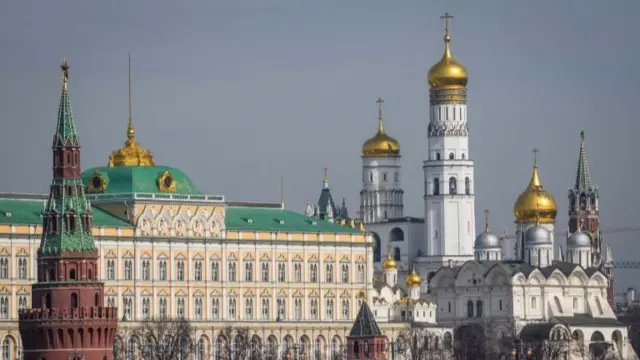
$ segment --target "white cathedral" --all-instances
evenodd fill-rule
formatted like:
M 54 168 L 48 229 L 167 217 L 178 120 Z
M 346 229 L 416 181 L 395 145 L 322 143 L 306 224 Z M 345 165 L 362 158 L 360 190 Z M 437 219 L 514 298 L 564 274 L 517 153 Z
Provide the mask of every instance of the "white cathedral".
M 627 338 L 627 327 L 617 320 L 611 305 L 613 282 L 610 249 L 603 250 L 598 220 L 598 189 L 591 182 L 582 133 L 578 168 L 575 185 L 570 190 L 570 231 L 562 244 L 555 238 L 557 205 L 552 195 L 543 188 L 536 160 L 529 184 L 515 202 L 514 209 L 516 228 L 514 244 L 490 231 L 486 209 L 483 231 L 476 234 L 475 211 L 474 161 L 470 155 L 468 118 L 466 101 L 468 76 L 466 69 L 452 56 L 450 46 L 451 38 L 446 25 L 443 57 L 429 70 L 430 106 L 428 130 L 428 153 L 423 163 L 424 177 L 424 218 L 404 215 L 400 146 L 398 141 L 387 134 L 383 121 L 382 100 L 378 99 L 378 131 L 362 145 L 362 189 L 360 193 L 360 219 L 375 239 L 373 254 L 377 275 L 370 301 L 377 322 L 404 321 L 455 329 L 455 333 L 482 331 L 485 336 L 496 339 L 515 334 L 524 343 L 530 340 L 566 340 L 572 345 L 560 357 L 568 359 L 586 358 L 595 351 L 620 359 L 638 359 Z M 345 203 L 337 210 L 329 194 L 326 176 L 318 207 L 307 205 L 306 213 L 311 216 L 323 215 L 342 221 L 348 217 Z

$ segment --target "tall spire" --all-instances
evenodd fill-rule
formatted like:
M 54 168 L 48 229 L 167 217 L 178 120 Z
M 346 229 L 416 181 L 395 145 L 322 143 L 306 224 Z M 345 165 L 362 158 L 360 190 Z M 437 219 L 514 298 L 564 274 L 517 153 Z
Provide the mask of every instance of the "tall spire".
M 135 130 L 132 123 L 132 102 L 131 79 L 131 55 L 129 52 L 128 63 L 128 118 L 127 139 L 123 147 L 115 151 L 110 155 L 108 164 L 110 167 L 123 166 L 155 166 L 155 162 L 152 154 L 146 149 L 138 145 L 138 144 L 135 138 Z
M 66 59 L 64 59 L 61 65 L 62 79 L 63 84 L 58 113 L 56 132 L 54 136 L 53 143 L 53 147 L 63 147 L 69 145 L 77 145 L 78 140 L 76 130 L 75 123 L 73 117 L 71 104 L 68 92 L 69 66 Z
M 91 229 L 91 208 L 85 197 L 82 182 L 80 178 L 80 161 L 79 144 L 68 92 L 68 73 L 69 67 L 66 58 L 61 65 L 63 85 L 53 149 L 53 177 L 49 199 L 43 213 L 44 229 L 39 252 L 45 255 L 54 255 L 66 252 L 79 252 L 96 251 Z
M 592 189 L 593 185 L 591 181 L 590 172 L 588 164 L 586 152 L 584 144 L 585 138 L 585 133 L 583 129 L 580 134 L 581 138 L 579 157 L 576 178 L 574 189 L 577 190 L 583 190 Z
M 129 53 L 128 58 L 128 127 L 127 136 L 129 141 L 135 141 L 134 139 L 135 135 L 135 131 L 132 122 L 132 103 L 131 80 L 131 53 Z

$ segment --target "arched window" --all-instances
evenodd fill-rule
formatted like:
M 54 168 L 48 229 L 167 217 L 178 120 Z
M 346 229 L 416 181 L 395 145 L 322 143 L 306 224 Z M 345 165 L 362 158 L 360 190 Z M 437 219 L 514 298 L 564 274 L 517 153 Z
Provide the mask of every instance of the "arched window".
M 94 296 L 94 306 L 98 307 L 99 305 L 99 295 L 97 292 Z
M 78 306 L 78 297 L 77 293 L 72 293 L 71 295 L 70 304 L 71 302 L 71 307 L 72 309 L 76 309 Z
M 476 316 L 478 317 L 482 317 L 483 313 L 483 305 L 482 301 L 478 300 L 476 304 Z
M 576 310 L 577 310 L 578 306 L 578 300 L 579 299 L 575 298 L 573 300 L 573 309 Z
M 449 154 L 449 160 L 454 160 L 455 158 L 455 156 L 453 152 L 452 152 L 450 153 Z
M 92 277 L 92 269 L 88 269 L 88 280 L 93 280 Z
M 462 160 L 466 159 L 466 157 L 465 153 L 463 153 L 462 152 L 461 157 Z
M 399 246 L 398 248 L 397 246 L 394 250 L 394 260 L 399 261 L 401 260 L 401 255 Z
M 371 170 L 369 173 L 369 182 L 372 183 L 374 182 L 374 178 L 373 173 Z
M 11 360 L 11 341 L 9 337 L 5 337 L 5 338 L 2 343 L 2 360 Z
M 440 193 L 440 187 L 439 178 L 435 177 L 433 181 L 433 195 L 439 195 Z
M 439 160 L 437 161 L 441 160 L 441 156 L 439 152 L 436 152 L 435 154 L 436 160 Z
M 75 280 L 76 278 L 76 274 L 75 269 L 71 269 L 69 273 L 69 279 L 71 280 Z
M 469 177 L 465 177 L 465 193 L 466 195 L 470 195 L 470 179 Z
M 397 227 L 395 228 L 393 228 L 390 233 L 390 241 L 404 241 L 404 234 L 403 230 Z
M 447 349 L 451 349 L 452 347 L 452 336 L 450 332 L 446 332 L 444 335 L 443 344 L 444 342 L 444 348 Z
M 467 310 L 468 314 L 466 315 L 470 318 L 473 317 L 474 311 L 474 306 L 473 301 L 469 300 L 467 304 Z
M 450 177 L 449 180 L 449 194 L 453 195 L 457 194 L 457 186 L 455 177 Z
M 379 235 L 375 233 L 373 233 L 374 243 L 374 251 L 373 249 L 374 262 L 378 262 L 381 261 L 381 241 Z

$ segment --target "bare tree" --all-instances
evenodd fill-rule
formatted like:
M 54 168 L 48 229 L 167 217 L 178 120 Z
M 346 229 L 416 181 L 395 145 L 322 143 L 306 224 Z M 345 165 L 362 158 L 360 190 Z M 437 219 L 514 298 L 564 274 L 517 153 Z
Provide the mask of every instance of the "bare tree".
M 249 329 L 245 327 L 237 327 L 227 326 L 220 331 L 220 335 L 226 340 L 223 342 L 219 342 L 216 350 L 221 358 L 225 360 L 262 360 L 273 354 L 267 351 L 258 337 L 251 338 L 249 334 Z M 274 359 L 277 357 L 277 351 L 274 357 L 270 357 Z
M 445 349 L 443 341 L 437 334 L 426 329 L 414 327 L 399 337 L 397 341 L 389 346 L 389 350 L 399 354 L 405 355 L 406 359 L 421 360 L 436 360 L 449 358 L 446 356 L 450 351 L 449 349 Z
M 120 330 L 120 337 L 122 340 L 118 347 L 122 346 L 122 349 L 118 348 L 116 354 L 121 360 L 120 352 L 127 353 L 134 352 L 137 358 L 144 360 L 187 360 L 193 353 L 193 336 L 195 331 L 188 320 L 184 319 L 155 319 L 145 321 L 140 325 L 134 328 L 125 328 Z

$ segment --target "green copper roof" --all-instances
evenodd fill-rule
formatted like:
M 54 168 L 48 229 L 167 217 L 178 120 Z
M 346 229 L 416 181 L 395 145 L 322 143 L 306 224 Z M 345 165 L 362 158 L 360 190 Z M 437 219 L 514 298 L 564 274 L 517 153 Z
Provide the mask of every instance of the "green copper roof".
M 228 229 L 235 230 L 252 230 L 294 232 L 319 232 L 342 233 L 363 233 L 359 229 L 340 225 L 316 218 L 312 218 L 293 212 L 276 208 L 265 208 L 245 206 L 226 206 L 225 224 Z M 39 225 L 43 223 L 41 215 L 46 204 L 46 200 L 24 199 L 0 199 L 0 224 L 25 225 Z M 93 227 L 132 227 L 133 225 L 126 221 L 116 217 L 94 206 L 93 211 Z
M 27 199 L 23 200 L 19 199 L 0 199 L 0 224 L 23 225 L 42 225 L 42 219 L 41 215 L 45 207 L 46 200 L 41 200 Z M 93 223 L 95 227 L 132 227 L 133 225 L 110 214 L 98 208 L 94 207 L 92 209 Z
M 196 188 L 188 176 L 180 170 L 175 168 L 163 166 L 130 166 L 108 167 L 94 167 L 84 171 L 81 176 L 84 184 L 88 193 L 102 193 L 106 194 L 129 193 L 163 193 L 159 182 L 162 176 L 168 171 L 175 183 L 175 191 L 169 193 L 181 195 L 200 195 L 203 193 Z M 104 181 L 104 190 L 96 192 L 92 189 L 93 184 L 98 185 L 99 183 L 93 178 L 97 176 Z
M 594 186 L 591 180 L 590 172 L 588 164 L 586 152 L 584 144 L 585 136 L 584 129 L 581 133 L 581 140 L 578 165 L 576 178 L 574 188 L 574 190 L 590 190 L 594 188 Z
M 297 231 L 306 232 L 356 233 L 363 233 L 357 228 L 352 228 L 348 226 L 344 226 L 314 217 L 310 217 L 290 211 L 276 208 L 265 208 L 245 206 L 230 206 L 226 208 L 225 222 L 227 229 L 240 230 L 288 231 L 293 232 Z
M 77 144 L 78 139 L 77 136 L 75 122 L 72 115 L 71 103 L 69 97 L 66 79 L 66 71 L 65 74 L 65 80 L 63 86 L 62 93 L 59 106 L 56 130 L 53 141 L 53 147 L 63 147 L 69 139 L 70 144 Z M 67 66 L 65 61 L 62 66 L 64 71 Z

